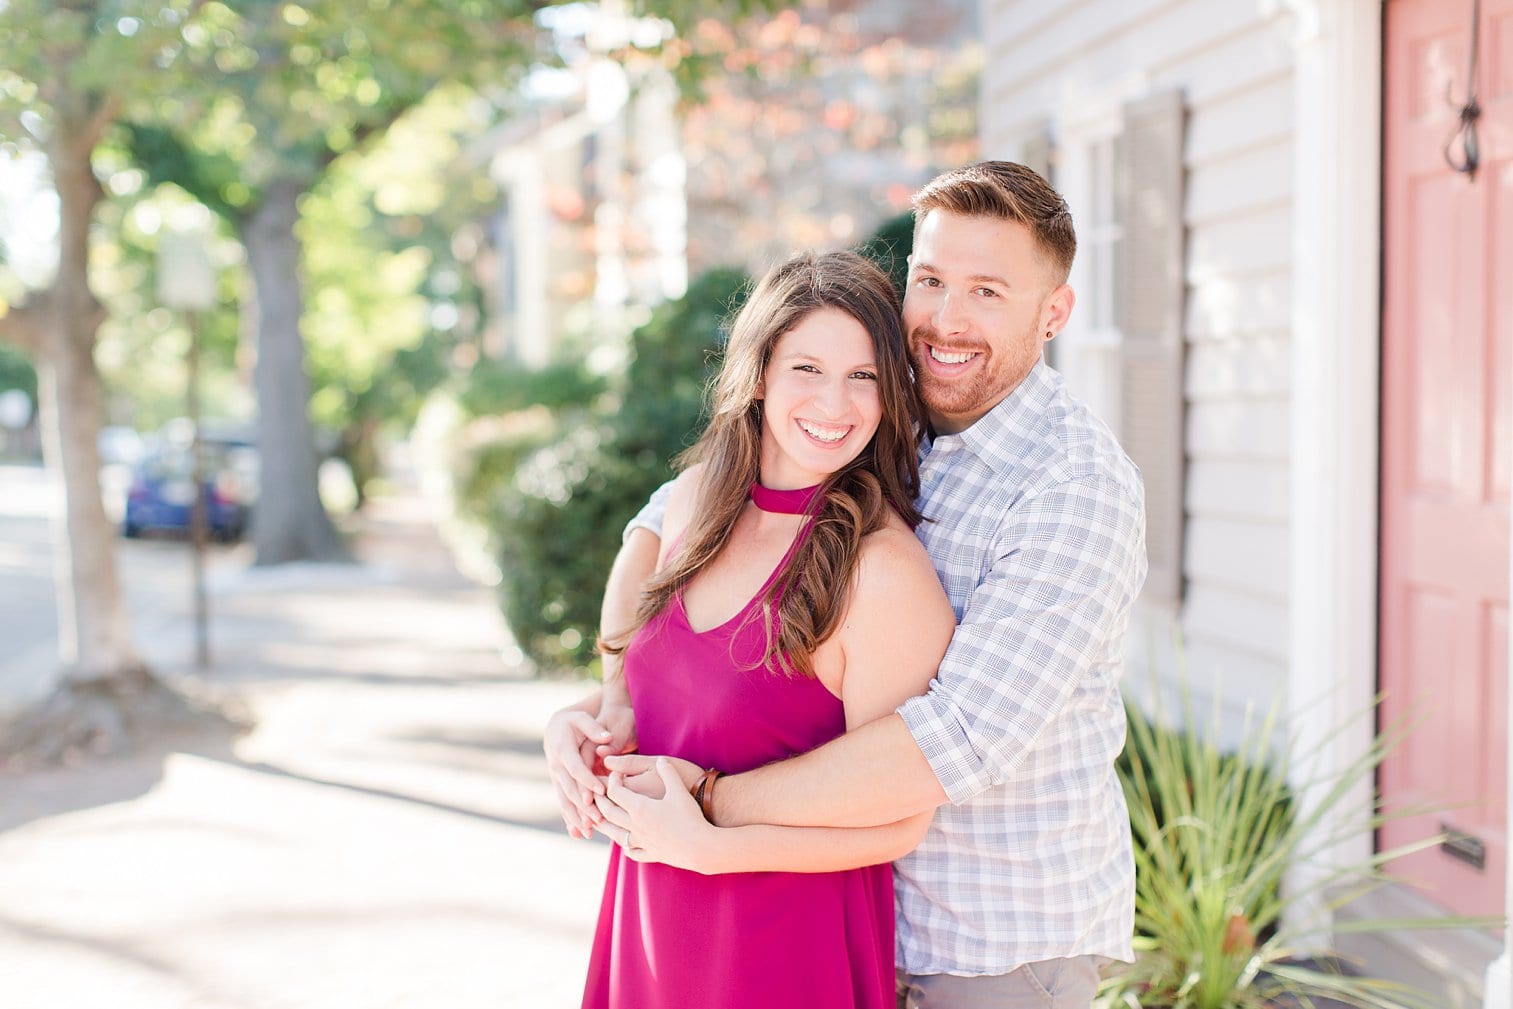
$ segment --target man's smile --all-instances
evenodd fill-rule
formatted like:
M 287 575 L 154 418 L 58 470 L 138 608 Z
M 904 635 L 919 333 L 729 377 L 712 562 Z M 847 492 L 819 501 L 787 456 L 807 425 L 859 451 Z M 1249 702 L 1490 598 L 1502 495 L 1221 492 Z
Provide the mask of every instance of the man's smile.
M 947 351 L 932 345 L 927 345 L 927 350 L 931 359 L 944 364 L 963 364 L 978 356 L 979 352 L 959 351 Z

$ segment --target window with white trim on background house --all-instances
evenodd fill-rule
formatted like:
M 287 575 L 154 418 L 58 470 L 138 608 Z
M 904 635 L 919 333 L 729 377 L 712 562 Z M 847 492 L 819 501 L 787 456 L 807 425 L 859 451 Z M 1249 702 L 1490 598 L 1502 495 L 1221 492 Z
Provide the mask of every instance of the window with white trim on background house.
M 1064 374 L 1075 393 L 1119 436 L 1122 427 L 1121 402 L 1122 337 L 1116 319 L 1117 266 L 1116 257 L 1121 228 L 1115 212 L 1115 161 L 1119 118 L 1114 117 L 1094 123 L 1090 129 L 1069 135 L 1057 151 L 1054 181 L 1072 209 L 1078 238 L 1078 252 L 1069 281 L 1077 293 L 1077 304 L 1068 326 L 1047 348 L 1052 365 Z
M 1185 510 L 1185 404 L 1183 315 L 1185 300 L 1183 197 L 1184 191 L 1183 139 L 1185 112 L 1179 92 L 1154 93 L 1110 108 L 1106 114 L 1061 123 L 1053 148 L 1048 129 L 1028 139 L 1021 150 L 1025 163 L 1045 173 L 1067 200 L 1076 222 L 1079 248 L 1070 281 L 1077 293 L 1077 306 L 1066 329 L 1048 348 L 1049 359 L 1087 406 L 1107 422 L 1142 472 L 1146 487 L 1147 548 L 1151 566 L 1143 598 L 1177 605 L 1183 597 L 1182 556 Z

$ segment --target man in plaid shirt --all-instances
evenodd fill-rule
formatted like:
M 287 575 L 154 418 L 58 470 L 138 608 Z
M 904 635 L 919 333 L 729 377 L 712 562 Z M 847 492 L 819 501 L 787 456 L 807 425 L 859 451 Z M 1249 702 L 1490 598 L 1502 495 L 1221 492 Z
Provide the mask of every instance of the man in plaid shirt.
M 795 759 L 717 781 L 709 808 L 717 825 L 871 826 L 936 808 L 930 831 L 917 850 L 896 863 L 899 1005 L 911 1009 L 1089 1005 L 1103 961 L 1132 957 L 1134 872 L 1127 813 L 1113 765 L 1126 729 L 1119 689 L 1123 636 L 1145 573 L 1143 492 L 1139 474 L 1106 427 L 1066 391 L 1062 378 L 1041 361 L 1042 345 L 1064 327 L 1075 300 L 1067 280 L 1076 243 L 1067 205 L 1040 176 L 1018 164 L 987 162 L 940 175 L 915 196 L 916 228 L 903 314 L 918 383 L 932 427 L 921 448 L 921 510 L 928 520 L 918 530 L 957 614 L 958 628 L 929 691 L 889 715 Z M 545 745 L 570 832 L 635 836 L 637 858 L 677 862 L 674 853 L 647 846 L 658 809 L 661 783 L 652 755 L 607 756 L 606 765 L 629 776 L 633 791 L 592 777 L 591 756 L 624 752 L 635 738 L 627 695 L 607 669 L 605 691 L 553 717 Z M 629 530 L 604 604 L 607 627 L 634 610 L 636 585 L 653 569 L 661 518 L 656 497 Z M 687 787 L 701 770 L 674 760 Z

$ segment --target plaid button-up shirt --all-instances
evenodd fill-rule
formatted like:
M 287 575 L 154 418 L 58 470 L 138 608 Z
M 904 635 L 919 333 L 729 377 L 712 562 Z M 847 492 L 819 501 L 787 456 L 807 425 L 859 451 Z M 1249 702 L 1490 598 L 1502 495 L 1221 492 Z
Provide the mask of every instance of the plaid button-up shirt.
M 922 448 L 920 508 L 928 520 L 918 529 L 957 616 L 958 628 L 927 694 L 907 701 L 899 711 L 951 801 L 938 809 L 923 843 L 896 863 L 899 967 L 911 973 L 1004 974 L 1027 962 L 1085 954 L 1130 959 L 1134 908 L 1134 868 L 1127 810 L 1113 764 L 1124 742 L 1125 720 L 1119 688 L 1123 638 L 1145 571 L 1143 489 L 1138 472 L 1106 427 L 1066 391 L 1062 376 L 1040 363 L 1008 397 L 961 434 L 939 436 Z
M 1145 576 L 1143 490 L 1138 472 L 1106 427 L 1070 396 L 1060 375 L 1042 363 L 1009 396 L 968 429 L 921 445 L 922 523 L 918 530 L 955 611 L 958 627 L 929 691 L 898 709 L 951 801 L 938 809 L 921 846 L 895 864 L 898 915 L 897 964 L 911 974 L 1003 975 L 1028 962 L 1087 954 L 1130 959 L 1134 906 L 1134 869 L 1127 811 L 1112 763 L 1124 743 L 1125 721 L 1118 683 L 1129 612 Z M 665 494 L 659 493 L 629 525 L 660 530 Z

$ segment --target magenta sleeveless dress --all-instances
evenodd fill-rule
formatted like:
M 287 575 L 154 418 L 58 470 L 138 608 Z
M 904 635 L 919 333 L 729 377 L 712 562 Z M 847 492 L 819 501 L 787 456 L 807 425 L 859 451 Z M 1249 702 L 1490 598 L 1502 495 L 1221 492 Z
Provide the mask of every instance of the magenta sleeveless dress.
M 894 884 L 889 863 L 831 873 L 742 873 L 706 876 L 677 868 L 631 861 L 617 845 L 612 850 L 583 1003 L 587 1009 L 894 1009 Z M 637 633 L 625 654 L 624 671 L 635 711 L 640 751 L 676 756 L 730 773 L 742 772 L 813 749 L 845 732 L 843 705 L 815 677 L 788 676 L 770 667 L 747 668 L 764 650 L 759 594 L 738 615 L 704 634 L 692 631 L 679 596 Z

